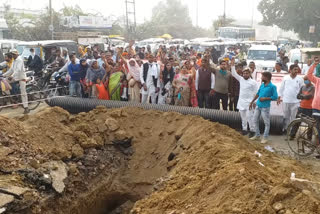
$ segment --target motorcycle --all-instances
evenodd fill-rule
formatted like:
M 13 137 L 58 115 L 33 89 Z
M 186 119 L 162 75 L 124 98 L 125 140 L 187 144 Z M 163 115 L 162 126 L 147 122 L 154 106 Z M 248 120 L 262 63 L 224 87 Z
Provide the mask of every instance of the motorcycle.
M 38 79 L 36 79 L 38 83 L 38 86 L 42 89 L 47 88 L 47 87 L 50 83 L 50 79 L 52 75 L 55 71 L 55 70 L 51 65 L 47 65 L 42 71 L 40 75 L 36 77 Z
M 48 102 L 48 99 L 52 98 L 56 96 L 64 96 L 69 95 L 69 79 L 68 72 L 64 71 L 56 71 L 51 75 L 49 83 L 45 89 L 46 93 L 46 102 Z

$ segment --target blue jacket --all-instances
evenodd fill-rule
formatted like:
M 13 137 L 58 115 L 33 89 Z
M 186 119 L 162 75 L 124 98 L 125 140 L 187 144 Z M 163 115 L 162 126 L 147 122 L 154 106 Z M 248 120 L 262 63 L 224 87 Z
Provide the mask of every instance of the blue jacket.
M 71 81 L 80 81 L 81 77 L 82 77 L 80 64 L 76 64 L 70 63 L 70 65 L 68 67 L 68 71 L 71 78 Z
M 278 98 L 277 87 L 273 84 L 270 82 L 266 87 L 264 83 L 262 83 L 258 92 L 257 93 L 258 97 L 259 96 L 257 103 L 257 106 L 260 108 L 270 108 L 271 104 L 271 100 L 261 102 L 260 99 L 261 98 L 267 97 L 272 99 L 272 101 L 276 101 Z

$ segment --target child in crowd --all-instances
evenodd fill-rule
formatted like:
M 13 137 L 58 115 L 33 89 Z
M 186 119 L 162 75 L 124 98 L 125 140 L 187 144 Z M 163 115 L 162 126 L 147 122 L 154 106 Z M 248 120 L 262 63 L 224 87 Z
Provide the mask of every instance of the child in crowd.
M 120 90 L 121 98 L 120 96 L 121 101 L 127 101 L 129 100 L 129 96 L 128 91 L 129 93 L 128 86 L 128 82 L 126 78 L 123 78 L 121 85 L 121 92 Z
M 96 95 L 98 99 L 103 100 L 110 100 L 109 95 L 107 88 L 102 80 L 101 81 L 99 77 L 95 82 L 97 83 L 95 85 L 97 90 L 96 91 Z

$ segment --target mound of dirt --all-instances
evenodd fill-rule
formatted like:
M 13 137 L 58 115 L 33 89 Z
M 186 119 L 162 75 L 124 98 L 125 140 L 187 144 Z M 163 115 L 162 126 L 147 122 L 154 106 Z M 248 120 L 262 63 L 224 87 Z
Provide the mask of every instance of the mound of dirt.
M 320 213 L 319 195 L 320 176 L 307 166 L 264 150 L 261 146 L 250 142 L 235 131 L 223 125 L 212 123 L 196 116 L 185 116 L 171 112 L 165 113 L 134 108 L 129 108 L 109 110 L 99 106 L 95 111 L 72 115 L 59 108 L 50 108 L 33 116 L 25 117 L 17 120 L 0 117 L 0 214 L 2 208 L 8 213 L 84 213 L 130 213 L 135 214 L 230 213 Z M 298 181 L 290 179 L 292 171 L 298 177 L 308 181 Z

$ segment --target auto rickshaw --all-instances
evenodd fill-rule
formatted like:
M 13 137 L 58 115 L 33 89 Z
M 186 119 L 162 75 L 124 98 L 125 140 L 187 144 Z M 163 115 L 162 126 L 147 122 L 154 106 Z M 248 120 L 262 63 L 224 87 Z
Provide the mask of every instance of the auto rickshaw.
M 59 49 L 62 54 L 63 50 L 67 50 L 69 55 L 70 54 L 74 52 L 74 53 L 78 54 L 78 46 L 76 42 L 69 40 L 49 40 L 45 41 L 38 41 L 26 42 L 22 42 L 18 44 L 17 49 L 18 50 L 20 55 L 24 58 L 25 62 L 27 61 L 31 53 L 30 52 L 31 47 L 35 50 L 35 54 L 39 56 L 45 62 L 52 56 L 53 50 L 57 50 Z

